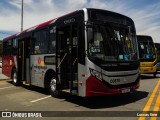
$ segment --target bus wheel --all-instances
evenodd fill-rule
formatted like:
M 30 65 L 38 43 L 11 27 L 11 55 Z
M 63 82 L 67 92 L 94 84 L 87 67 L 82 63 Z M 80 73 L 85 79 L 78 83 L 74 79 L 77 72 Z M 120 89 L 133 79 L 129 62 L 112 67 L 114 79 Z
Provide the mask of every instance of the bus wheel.
M 12 81 L 15 86 L 16 86 L 20 85 L 18 84 L 17 73 L 16 69 L 14 69 L 12 75 Z
M 60 91 L 56 90 L 56 79 L 53 77 L 50 81 L 49 87 L 50 93 L 52 97 L 60 97 Z

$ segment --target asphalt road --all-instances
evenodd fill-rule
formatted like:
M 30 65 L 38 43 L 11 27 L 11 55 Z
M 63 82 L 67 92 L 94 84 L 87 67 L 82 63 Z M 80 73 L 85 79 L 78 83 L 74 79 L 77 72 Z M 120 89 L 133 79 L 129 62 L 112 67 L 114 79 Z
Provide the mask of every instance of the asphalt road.
M 0 111 L 4 112 L 5 111 L 9 112 L 10 111 L 14 112 L 19 111 L 19 112 L 26 111 L 32 112 L 41 111 L 52 111 L 50 112 L 42 112 L 42 116 L 44 115 L 53 116 L 51 117 L 45 117 L 46 120 L 47 119 L 66 120 L 70 119 L 71 120 L 88 120 L 99 119 L 106 120 L 106 117 L 104 117 L 106 114 L 108 120 L 142 120 L 138 114 L 141 114 L 143 110 L 148 111 L 150 112 L 147 113 L 153 113 L 149 111 L 152 111 L 157 110 L 160 106 L 158 99 L 160 99 L 160 78 L 154 78 L 151 76 L 142 76 L 140 88 L 138 90 L 131 94 L 114 95 L 108 96 L 99 97 L 83 98 L 66 94 L 61 98 L 54 98 L 49 95 L 48 92 L 44 91 L 43 89 L 34 87 L 35 88 L 21 87 L 22 86 L 17 87 L 13 86 L 10 80 L 5 80 L 0 81 Z M 146 120 L 150 119 L 150 117 L 146 117 Z M 61 111 L 68 111 L 68 113 L 64 112 Z M 156 117 L 157 118 L 153 120 L 159 119 L 160 119 L 160 118 Z M 60 111 L 58 112 L 52 112 L 54 111 Z M 43 120 L 44 118 L 38 118 Z M 134 111 L 135 112 L 130 112 L 130 111 Z M 19 118 L 15 118 L 16 120 Z M 73 116 L 71 117 L 68 116 Z

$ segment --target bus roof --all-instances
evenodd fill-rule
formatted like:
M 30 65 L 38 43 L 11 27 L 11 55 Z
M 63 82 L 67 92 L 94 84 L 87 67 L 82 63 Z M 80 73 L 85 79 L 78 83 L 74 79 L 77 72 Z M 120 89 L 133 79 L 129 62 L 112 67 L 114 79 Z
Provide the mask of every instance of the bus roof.
M 4 41 L 7 40 L 11 39 L 15 37 L 23 34 L 28 32 L 42 28 L 48 25 L 53 23 L 58 19 L 60 18 L 68 15 L 76 12 L 80 10 L 76 10 L 76 11 L 71 12 L 62 16 L 58 17 L 48 21 L 35 26 L 24 30 L 16 34 L 14 34 L 3 39 Z
M 61 16 L 48 21 L 35 26 L 28 29 L 26 29 L 16 34 L 14 34 L 3 39 L 4 41 L 7 40 L 14 38 L 29 32 L 35 30 L 42 28 L 53 23 L 58 19 L 63 17 L 77 12 L 81 10 L 84 10 L 82 9 L 78 10 L 77 10 L 69 13 Z M 131 19 L 132 20 L 130 17 L 123 15 L 122 14 L 110 11 L 101 9 L 89 8 L 85 8 L 83 9 L 91 10 L 95 10 L 104 11 L 116 14 L 117 15 L 123 16 L 124 17 L 128 19 Z

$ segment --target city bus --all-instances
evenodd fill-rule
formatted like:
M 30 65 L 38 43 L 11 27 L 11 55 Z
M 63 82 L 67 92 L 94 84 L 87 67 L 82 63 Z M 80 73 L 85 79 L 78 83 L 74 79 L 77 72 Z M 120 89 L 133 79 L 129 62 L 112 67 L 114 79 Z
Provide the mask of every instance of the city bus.
M 160 43 L 155 43 L 155 45 L 157 52 L 157 56 L 158 60 L 157 65 L 157 71 L 160 71 Z
M 105 10 L 85 8 L 51 20 L 8 37 L 3 40 L 4 45 L 3 62 L 3 73 L 12 79 L 14 85 L 19 85 L 19 84 L 31 86 L 36 86 L 49 89 L 51 95 L 56 97 L 60 96 L 62 92 L 66 92 L 72 95 L 82 96 L 80 97 L 97 96 L 115 94 L 129 93 L 139 88 L 140 74 L 139 69 L 140 63 L 138 55 L 138 45 L 136 37 L 136 32 L 133 20 L 126 16 L 113 12 Z
M 139 50 L 140 64 L 140 68 L 141 74 L 153 74 L 154 76 L 155 77 L 156 77 L 157 71 L 157 56 L 155 46 L 153 40 L 151 36 L 141 35 L 137 35 L 138 46 Z

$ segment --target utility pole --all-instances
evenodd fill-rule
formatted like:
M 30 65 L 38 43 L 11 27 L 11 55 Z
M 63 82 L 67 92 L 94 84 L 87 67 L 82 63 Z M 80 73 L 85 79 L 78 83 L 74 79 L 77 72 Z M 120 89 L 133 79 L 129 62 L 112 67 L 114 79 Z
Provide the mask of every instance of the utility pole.
M 21 9 L 21 31 L 23 31 L 23 0 L 22 0 Z

